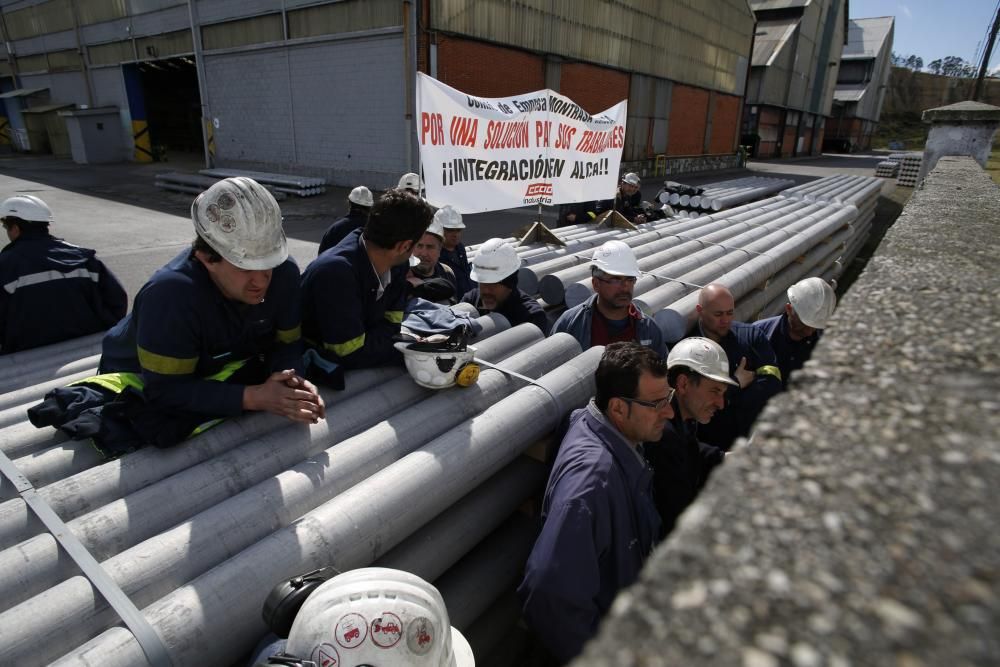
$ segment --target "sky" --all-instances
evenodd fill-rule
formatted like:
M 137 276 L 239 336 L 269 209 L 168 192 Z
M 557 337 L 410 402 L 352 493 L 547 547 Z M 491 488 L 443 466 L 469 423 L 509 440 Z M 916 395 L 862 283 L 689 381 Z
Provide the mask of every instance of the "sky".
M 850 18 L 861 18 L 883 16 L 895 16 L 893 52 L 903 55 L 916 55 L 922 58 L 925 64 L 939 58 L 952 55 L 961 57 L 978 67 L 993 18 L 999 0 L 850 0 Z M 990 70 L 1000 69 L 1000 44 L 995 44 L 990 61 Z

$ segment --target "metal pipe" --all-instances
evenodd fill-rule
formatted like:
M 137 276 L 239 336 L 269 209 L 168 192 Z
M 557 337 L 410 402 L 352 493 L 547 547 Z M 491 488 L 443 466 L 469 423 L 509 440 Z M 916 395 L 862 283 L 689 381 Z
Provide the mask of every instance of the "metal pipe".
M 96 373 L 96 366 L 75 373 L 9 392 L 0 397 L 0 429 L 17 424 L 25 419 L 27 409 L 33 404 L 43 399 L 49 392 L 63 387 L 72 382 L 86 378 Z M 10 451 L 1 445 L 2 450 L 10 455 Z
M 515 587 L 523 573 L 523 569 L 537 535 L 537 523 L 522 515 L 515 515 L 442 576 L 435 583 L 446 603 L 451 624 L 463 632 L 504 593 Z
M 276 582 L 314 568 L 332 564 L 342 570 L 370 564 L 478 485 L 479 481 L 505 467 L 529 445 L 556 427 L 568 409 L 583 406 L 593 393 L 593 376 L 604 348 L 594 347 L 520 390 L 320 506 L 287 527 L 280 529 L 144 609 L 144 614 L 163 639 L 174 664 L 221 664 L 230 656 L 248 650 L 264 630 L 259 606 L 269 583 L 259 588 L 247 586 L 247 582 Z M 124 667 L 142 663 L 143 653 L 129 631 L 115 626 L 53 663 L 62 667 L 99 663 L 104 667 Z M 196 637 L 226 637 L 225 642 L 192 641 Z M 36 636 L 31 649 L 39 647 Z M 511 430 L 512 423 L 523 425 Z
M 517 510 L 518 506 L 540 491 L 546 480 L 546 465 L 525 456 L 520 457 L 453 505 L 376 561 L 373 566 L 404 570 L 433 582 L 498 527 Z
M 494 370 L 484 371 L 474 389 L 441 392 L 359 435 L 340 442 L 243 492 L 207 508 L 204 512 L 151 539 L 102 563 L 104 567 L 137 604 L 149 603 L 200 574 L 343 491 L 495 403 L 522 384 Z M 32 634 L 43 631 L 82 641 L 116 622 L 115 616 L 94 597 L 93 589 L 83 577 L 73 577 L 1 615 L 0 619 L 17 617 L 22 630 L 7 634 L 0 628 L 0 660 L 14 659 L 19 649 L 6 650 L 8 645 L 23 646 Z M 558 366 L 579 353 L 579 344 L 570 336 L 563 334 L 541 341 L 507 359 L 503 365 L 515 371 L 537 376 Z M 29 551 L 21 544 L 18 551 L 27 556 L 28 565 L 39 551 Z M 496 338 L 507 337 L 509 343 L 526 332 L 511 331 Z M 536 328 L 524 326 L 531 338 L 536 341 L 541 337 Z M 281 503 L 274 503 L 274 487 L 281 488 Z M 498 343 L 487 353 L 495 355 L 502 346 Z M 288 447 L 278 439 L 271 448 Z M 224 542 L 217 539 L 221 531 L 229 537 Z M 212 526 L 212 531 L 199 531 L 198 526 Z
M 100 353 L 103 333 L 98 333 L 61 342 L 56 344 L 35 348 L 6 355 L 0 355 L 0 368 L 6 381 L 12 376 L 16 377 L 26 373 L 34 372 L 41 368 L 48 368 L 54 365 L 69 363 L 82 357 Z

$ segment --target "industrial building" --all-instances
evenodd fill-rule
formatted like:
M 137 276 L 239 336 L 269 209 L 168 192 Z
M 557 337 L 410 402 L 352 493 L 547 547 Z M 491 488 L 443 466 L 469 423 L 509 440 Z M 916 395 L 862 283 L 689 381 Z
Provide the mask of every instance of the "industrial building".
M 848 42 L 844 47 L 835 90 L 831 117 L 828 122 L 824 144 L 827 150 L 849 152 L 870 149 L 871 138 L 877 127 L 883 104 L 886 97 L 891 69 L 891 60 L 894 26 L 894 16 L 849 20 Z
M 226 166 L 321 175 L 335 183 L 385 186 L 418 164 L 413 121 L 415 71 L 421 70 L 460 90 L 481 96 L 506 96 L 549 87 L 571 97 L 589 111 L 599 111 L 628 98 L 629 114 L 624 161 L 632 167 L 678 172 L 734 165 L 755 18 L 745 0 L 722 0 L 712 3 L 643 0 L 558 3 L 452 0 L 3 0 L 0 4 L 5 49 L 0 60 L 0 101 L 4 106 L 3 135 L 19 149 L 68 155 L 65 125 L 78 115 L 123 159 L 151 161 L 174 152 L 204 154 L 205 160 Z M 824 3 L 811 2 L 805 12 L 821 21 L 829 12 Z
M 764 158 L 812 155 L 820 152 L 832 104 L 842 52 L 847 37 L 849 8 L 847 0 L 750 0 L 757 22 L 743 120 L 743 144 L 751 146 L 753 156 Z

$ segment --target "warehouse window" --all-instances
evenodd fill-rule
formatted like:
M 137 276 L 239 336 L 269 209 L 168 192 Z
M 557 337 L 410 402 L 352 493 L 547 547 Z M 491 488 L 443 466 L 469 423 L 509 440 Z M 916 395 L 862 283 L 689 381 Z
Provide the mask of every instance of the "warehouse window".
M 125 17 L 127 16 L 127 9 L 125 4 L 125 0 L 76 0 L 77 9 L 79 20 L 81 25 L 89 25 Z
M 20 73 L 35 72 L 43 72 L 48 70 L 48 63 L 45 54 L 40 54 L 36 55 L 16 57 L 17 69 Z
M 123 61 L 130 61 L 135 59 L 135 54 L 130 40 L 121 41 L 91 46 L 88 47 L 88 54 L 91 64 L 95 66 L 117 64 Z
M 203 26 L 202 31 L 203 48 L 207 50 L 231 48 L 255 44 L 282 41 L 284 37 L 283 32 L 282 18 L 280 14 L 270 14 L 250 18 Z
M 175 6 L 187 4 L 185 0 L 129 0 L 131 11 L 133 15 L 157 11 Z
M 74 49 L 70 50 L 65 50 L 50 52 L 48 54 L 48 65 L 49 71 L 55 72 L 66 71 L 77 71 L 82 70 L 82 60 L 80 54 Z
M 402 25 L 402 3 L 395 0 L 354 0 L 310 7 L 287 12 L 289 38 L 302 38 L 375 29 Z
M 193 53 L 193 47 L 192 38 L 190 30 L 182 30 L 136 39 L 136 46 L 140 59 L 162 58 L 174 55 Z

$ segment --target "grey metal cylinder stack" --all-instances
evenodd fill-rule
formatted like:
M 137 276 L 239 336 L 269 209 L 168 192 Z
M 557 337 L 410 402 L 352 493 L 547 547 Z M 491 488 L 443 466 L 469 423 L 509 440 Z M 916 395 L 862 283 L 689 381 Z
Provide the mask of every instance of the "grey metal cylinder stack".
M 470 623 L 512 585 L 533 537 L 522 518 L 508 519 L 522 499 L 537 491 L 545 474 L 540 464 L 520 456 L 549 433 L 568 410 L 583 406 L 593 391 L 593 374 L 602 349 L 581 352 L 576 341 L 562 333 L 544 340 L 531 324 L 508 329 L 504 318 L 479 318 L 485 329 L 476 354 L 536 380 L 535 385 L 494 370 L 483 370 L 477 385 L 434 392 L 417 387 L 399 367 L 348 373 L 345 392 L 324 392 L 329 417 L 318 425 L 297 425 L 263 413 L 228 421 L 171 450 L 143 449 L 113 461 L 103 461 L 90 446 L 29 425 L 22 412 L 48 390 L 94 372 L 99 336 L 0 358 L 7 378 L 0 390 L 0 448 L 137 606 L 162 640 L 175 665 L 226 664 L 231 656 L 248 650 L 264 631 L 259 608 L 273 583 L 330 563 L 342 570 L 375 563 L 408 569 L 439 583 L 459 622 Z M 636 299 L 673 342 L 690 323 L 699 284 L 722 281 L 735 293 L 739 317 L 765 316 L 783 305 L 786 287 L 806 276 L 837 277 L 867 240 L 882 180 L 844 175 L 784 189 L 779 195 L 697 218 L 661 220 L 629 231 L 580 225 L 554 230 L 568 247 L 526 243 L 518 247 L 528 277 L 520 286 L 539 292 L 550 306 L 571 305 L 589 297 L 589 256 L 606 239 L 619 238 L 633 247 L 644 275 L 636 282 Z M 6 480 L 0 486 L 0 665 L 144 665 L 147 661 L 137 641 Z

